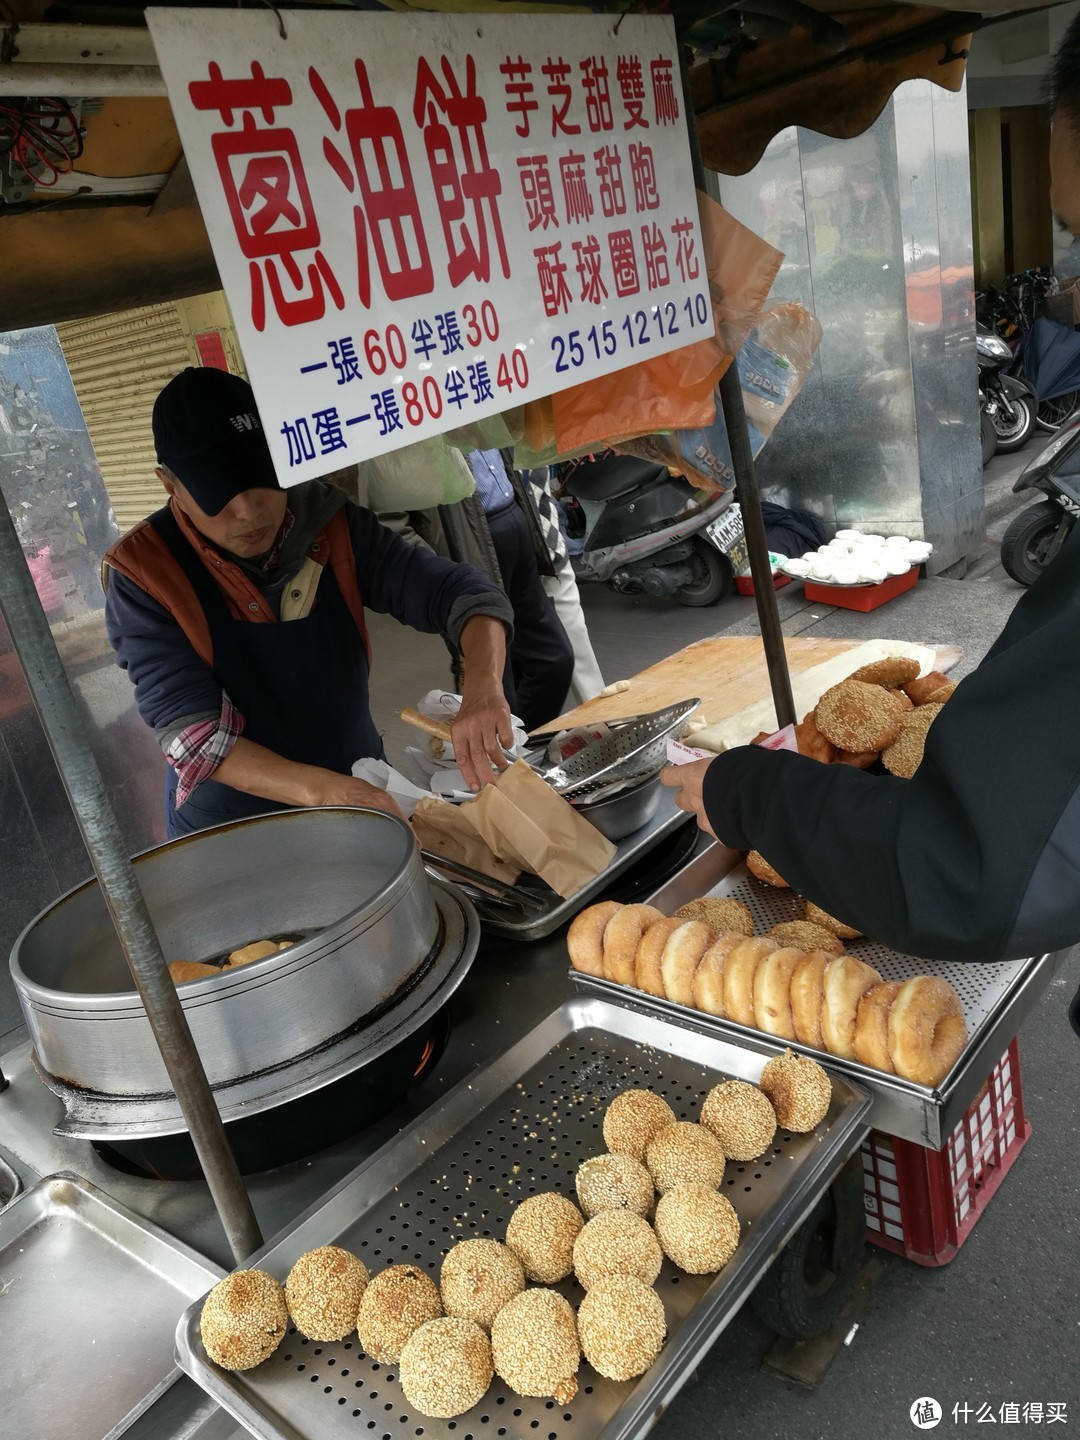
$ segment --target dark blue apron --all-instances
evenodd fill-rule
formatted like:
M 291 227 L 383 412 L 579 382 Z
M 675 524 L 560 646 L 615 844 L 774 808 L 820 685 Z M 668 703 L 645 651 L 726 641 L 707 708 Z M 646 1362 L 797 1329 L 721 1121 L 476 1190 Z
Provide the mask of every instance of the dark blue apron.
M 224 597 L 167 508 L 150 519 L 191 582 L 209 627 L 215 677 L 245 719 L 244 737 L 290 760 L 348 774 L 358 757 L 383 757 L 383 743 L 369 711 L 368 662 L 362 639 L 330 567 L 325 565 L 318 587 L 318 604 L 306 618 L 286 622 L 252 623 L 232 618 Z M 246 793 L 212 780 L 204 780 L 181 808 L 175 808 L 176 776 L 172 766 L 166 768 L 166 824 L 170 839 L 232 820 L 291 807 Z

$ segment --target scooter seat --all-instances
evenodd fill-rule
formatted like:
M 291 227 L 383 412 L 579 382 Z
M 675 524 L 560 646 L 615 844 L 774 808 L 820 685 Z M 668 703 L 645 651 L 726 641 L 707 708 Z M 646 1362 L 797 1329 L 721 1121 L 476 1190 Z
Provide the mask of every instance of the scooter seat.
M 633 456 L 613 455 L 593 461 L 585 461 L 575 469 L 565 486 L 566 492 L 578 498 L 599 501 L 607 500 L 668 476 L 667 468 Z

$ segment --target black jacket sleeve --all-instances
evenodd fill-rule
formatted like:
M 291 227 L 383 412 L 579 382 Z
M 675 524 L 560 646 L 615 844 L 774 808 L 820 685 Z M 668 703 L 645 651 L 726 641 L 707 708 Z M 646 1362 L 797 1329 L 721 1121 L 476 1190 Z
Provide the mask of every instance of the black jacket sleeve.
M 1080 532 L 1078 525 L 1053 564 L 1019 602 L 1007 625 L 979 667 L 960 684 L 928 733 L 924 761 L 911 781 L 828 764 L 793 754 L 741 746 L 718 757 L 705 776 L 705 805 L 713 830 L 730 847 L 759 850 L 791 885 L 830 913 L 900 951 L 940 960 L 994 961 L 1059 949 L 1080 941 Z

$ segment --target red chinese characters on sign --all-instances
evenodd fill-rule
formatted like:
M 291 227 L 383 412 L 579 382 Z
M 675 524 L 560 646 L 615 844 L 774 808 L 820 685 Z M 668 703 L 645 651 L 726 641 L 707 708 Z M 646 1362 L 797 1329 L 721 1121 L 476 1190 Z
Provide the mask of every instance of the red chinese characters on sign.
M 267 77 L 260 63 L 252 61 L 250 78 L 225 79 L 217 62 L 209 63 L 207 80 L 190 82 L 189 94 L 195 110 L 217 110 L 226 129 L 211 136 L 212 149 L 231 219 L 242 252 L 249 262 L 252 323 L 257 331 L 265 329 L 267 287 L 279 319 L 288 326 L 322 319 L 329 299 L 339 310 L 344 304 L 343 292 L 320 246 L 321 237 L 295 135 L 291 129 L 275 124 L 275 112 L 292 104 L 292 90 L 285 79 Z
M 371 247 L 374 251 L 382 287 L 388 299 L 399 301 L 431 293 L 436 285 L 414 182 L 400 122 L 394 107 L 375 104 L 366 65 L 357 59 L 355 69 L 361 104 L 342 113 L 316 69 L 309 69 L 310 86 L 336 132 L 344 131 L 349 149 L 348 160 L 330 137 L 323 140 L 323 152 L 329 164 L 351 193 L 359 186 L 361 204 L 354 206 L 353 215 L 356 242 L 358 295 L 365 307 L 372 305 Z
M 599 183 L 601 207 L 604 218 L 610 218 L 626 212 L 626 201 L 625 188 L 622 176 L 622 154 L 615 146 L 605 146 L 594 152 L 596 173 Z
M 638 213 L 644 211 L 658 208 L 660 203 L 653 152 L 650 146 L 631 142 L 629 146 L 630 167 L 634 193 L 635 207 Z
M 508 114 L 517 114 L 519 118 L 515 125 L 516 134 L 527 139 L 530 134 L 529 114 L 539 108 L 539 102 L 531 98 L 536 87 L 530 77 L 532 73 L 532 64 L 519 55 L 516 61 L 508 55 L 500 66 L 500 72 L 505 76 L 506 108 Z
M 679 109 L 674 87 L 672 60 L 662 57 L 652 60 L 650 67 L 652 82 L 656 124 L 663 126 L 677 124 L 679 117 Z
M 672 225 L 671 229 L 676 238 L 676 249 L 675 262 L 678 267 L 684 283 L 698 278 L 702 270 L 696 254 L 693 222 L 689 217 L 683 216 Z
M 569 310 L 572 297 L 566 278 L 566 263 L 561 257 L 561 242 L 537 248 L 534 252 L 537 262 L 537 271 L 545 314 L 551 318 Z
M 567 116 L 573 99 L 573 90 L 567 79 L 571 72 L 571 64 L 560 57 L 558 60 L 549 58 L 541 68 L 547 80 L 547 88 L 552 100 L 551 119 L 551 133 L 553 138 L 561 132 L 570 135 L 580 134 L 581 125 L 568 120 Z
M 612 231 L 609 236 L 609 249 L 617 296 L 623 298 L 640 292 L 640 279 L 633 235 L 630 230 Z
M 586 95 L 586 113 L 590 132 L 611 131 L 614 123 L 613 119 L 607 63 L 602 58 L 590 57 L 580 63 Z
M 601 275 L 601 260 L 600 243 L 596 236 L 588 235 L 584 241 L 574 241 L 573 246 L 576 256 L 576 267 L 580 283 L 580 301 L 599 305 L 607 297 L 608 292 Z
M 624 131 L 637 127 L 648 128 L 648 122 L 644 115 L 645 91 L 642 65 L 640 58 L 634 55 L 619 57 L 616 68 L 616 77 L 627 119 L 624 123 Z
M 501 179 L 489 160 L 483 125 L 487 118 L 486 102 L 476 93 L 476 66 L 474 56 L 466 56 L 464 93 L 447 57 L 441 59 L 441 81 L 424 57 L 418 63 L 413 112 L 417 124 L 421 126 L 449 259 L 447 274 L 453 288 L 471 279 L 487 282 L 491 274 L 490 245 L 495 244 L 503 277 L 510 277 L 510 267 L 497 201 L 502 188 Z
M 559 222 L 556 212 L 555 200 L 549 168 L 549 158 L 545 153 L 536 156 L 519 157 L 517 161 L 521 191 L 525 202 L 529 232 L 538 229 L 558 228 Z
M 593 213 L 594 204 L 585 172 L 585 154 L 572 150 L 560 159 L 560 176 L 563 192 L 566 222 L 570 224 L 589 221 Z

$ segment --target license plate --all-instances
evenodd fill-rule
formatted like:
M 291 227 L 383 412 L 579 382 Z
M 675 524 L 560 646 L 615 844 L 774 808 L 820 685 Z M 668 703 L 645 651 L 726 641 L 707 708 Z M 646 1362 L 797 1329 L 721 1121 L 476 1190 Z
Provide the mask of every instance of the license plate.
M 719 549 L 726 551 L 743 537 L 743 526 L 740 514 L 737 510 L 733 512 L 729 510 L 707 525 L 707 532 L 709 536 Z

